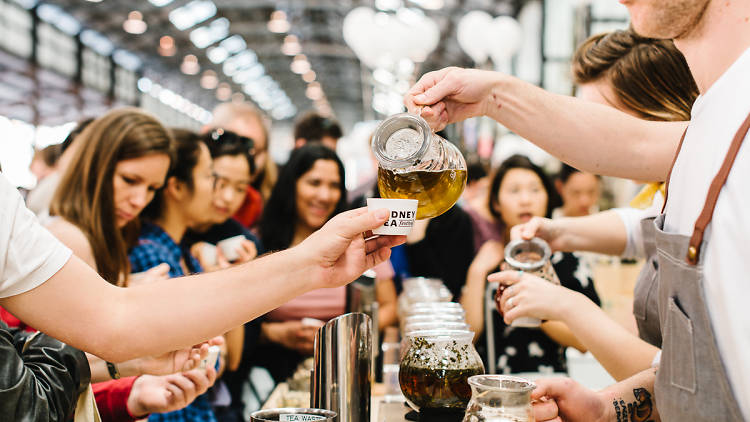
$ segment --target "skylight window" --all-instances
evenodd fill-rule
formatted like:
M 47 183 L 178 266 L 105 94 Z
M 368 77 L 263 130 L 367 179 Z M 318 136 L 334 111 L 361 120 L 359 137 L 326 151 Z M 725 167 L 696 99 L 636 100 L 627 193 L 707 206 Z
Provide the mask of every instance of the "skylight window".
M 183 6 L 173 10 L 169 14 L 169 19 L 175 26 L 178 30 L 184 30 L 194 26 L 214 16 L 217 11 L 215 4 L 210 0 L 195 0 Z
M 190 33 L 190 39 L 197 48 L 205 48 L 214 43 L 227 37 L 229 29 L 229 20 L 225 18 L 218 18 L 207 25 L 197 28 Z

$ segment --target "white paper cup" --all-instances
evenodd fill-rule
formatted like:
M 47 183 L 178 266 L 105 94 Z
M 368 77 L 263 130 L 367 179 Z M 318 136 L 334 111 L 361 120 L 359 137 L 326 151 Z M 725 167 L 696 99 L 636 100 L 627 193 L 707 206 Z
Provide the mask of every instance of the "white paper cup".
M 213 266 L 217 264 L 217 248 L 215 245 L 208 243 L 204 243 L 201 248 L 201 259 L 203 264 Z
M 384 235 L 408 235 L 413 227 L 417 212 L 418 200 L 408 199 L 367 198 L 367 204 L 368 210 L 372 211 L 384 208 L 389 210 L 389 219 L 381 226 L 373 230 L 373 234 Z
M 245 235 L 238 235 L 223 240 L 217 243 L 217 247 L 220 248 L 224 256 L 227 260 L 231 262 L 236 260 L 241 257 L 237 251 L 241 246 L 245 238 Z

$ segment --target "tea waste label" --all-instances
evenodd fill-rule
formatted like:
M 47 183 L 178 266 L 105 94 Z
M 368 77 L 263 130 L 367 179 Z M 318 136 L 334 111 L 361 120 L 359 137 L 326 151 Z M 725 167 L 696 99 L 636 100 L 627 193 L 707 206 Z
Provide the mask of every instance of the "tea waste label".
M 279 421 L 312 421 L 325 420 L 326 418 L 322 416 L 317 415 L 297 414 L 281 414 Z

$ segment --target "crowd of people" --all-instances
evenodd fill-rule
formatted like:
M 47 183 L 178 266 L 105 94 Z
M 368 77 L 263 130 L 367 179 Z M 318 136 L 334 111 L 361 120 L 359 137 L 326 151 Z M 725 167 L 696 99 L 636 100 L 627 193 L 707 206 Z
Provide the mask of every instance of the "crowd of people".
M 420 113 L 435 130 L 469 117 L 487 115 L 568 163 L 554 176 L 524 155 L 513 155 L 491 170 L 473 162 L 470 185 L 460 203 L 438 217 L 416 221 L 409 236 L 368 236 L 387 216 L 386 210 L 366 211 L 361 196 L 346 190 L 344 165 L 334 150 L 343 130 L 334 120 L 312 113 L 298 118 L 293 152 L 282 166 L 270 159 L 266 116 L 247 103 L 221 104 L 201 132 L 165 127 L 156 118 L 136 108 L 117 109 L 80 123 L 60 146 L 39 152 L 32 165 L 42 182 L 24 199 L 0 176 L 0 255 L 0 345 L 1 413 L 22 420 L 67 420 L 90 383 L 104 421 L 241 421 L 260 402 L 247 403 L 253 368 L 262 368 L 275 383 L 287 379 L 313 351 L 314 334 L 324 322 L 345 312 L 345 285 L 374 266 L 380 330 L 397 324 L 397 293 L 405 277 L 439 277 L 464 308 L 480 356 L 500 373 L 567 373 L 566 347 L 590 352 L 619 383 L 595 393 L 566 378 L 541 379 L 533 395 L 536 421 L 741 420 L 749 418 L 750 370 L 742 352 L 750 347 L 750 320 L 744 312 L 743 276 L 748 270 L 741 243 L 750 237 L 746 224 L 748 160 L 742 142 L 750 125 L 750 95 L 736 100 L 736 92 L 748 92 L 750 29 L 735 17 L 750 13 L 746 4 L 687 1 L 680 12 L 664 4 L 630 5 L 633 28 L 592 36 L 577 49 L 572 68 L 580 99 L 554 95 L 510 76 L 484 70 L 449 68 L 425 74 L 404 98 L 408 110 Z M 646 259 L 633 296 L 637 336 L 603 312 L 592 271 L 593 253 Z M 561 285 L 518 271 L 503 271 L 503 249 L 512 239 L 544 238 L 554 251 L 551 261 Z M 599 211 L 597 204 L 602 189 L 600 175 L 627 177 L 645 184 L 630 207 Z M 490 321 L 485 320 L 487 281 L 504 285 Z M 221 349 L 215 368 L 199 366 L 210 345 Z M 540 328 L 515 327 L 511 322 L 526 316 L 544 321 Z M 701 55 L 708 44 L 718 51 L 711 61 Z

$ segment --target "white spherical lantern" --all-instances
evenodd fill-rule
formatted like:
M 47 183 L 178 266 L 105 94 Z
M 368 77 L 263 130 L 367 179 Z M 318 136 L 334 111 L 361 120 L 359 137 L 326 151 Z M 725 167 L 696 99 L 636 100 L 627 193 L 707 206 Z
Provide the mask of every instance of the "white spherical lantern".
M 484 63 L 487 59 L 488 55 L 487 47 L 489 35 L 490 27 L 493 21 L 490 15 L 482 11 L 471 11 L 460 19 L 457 29 L 457 39 L 462 49 L 478 64 Z
M 489 54 L 496 66 L 498 66 L 511 59 L 514 54 L 519 50 L 522 40 L 522 29 L 519 23 L 513 18 L 509 16 L 499 16 L 493 20 L 490 31 L 491 35 L 487 42 L 486 46 Z

